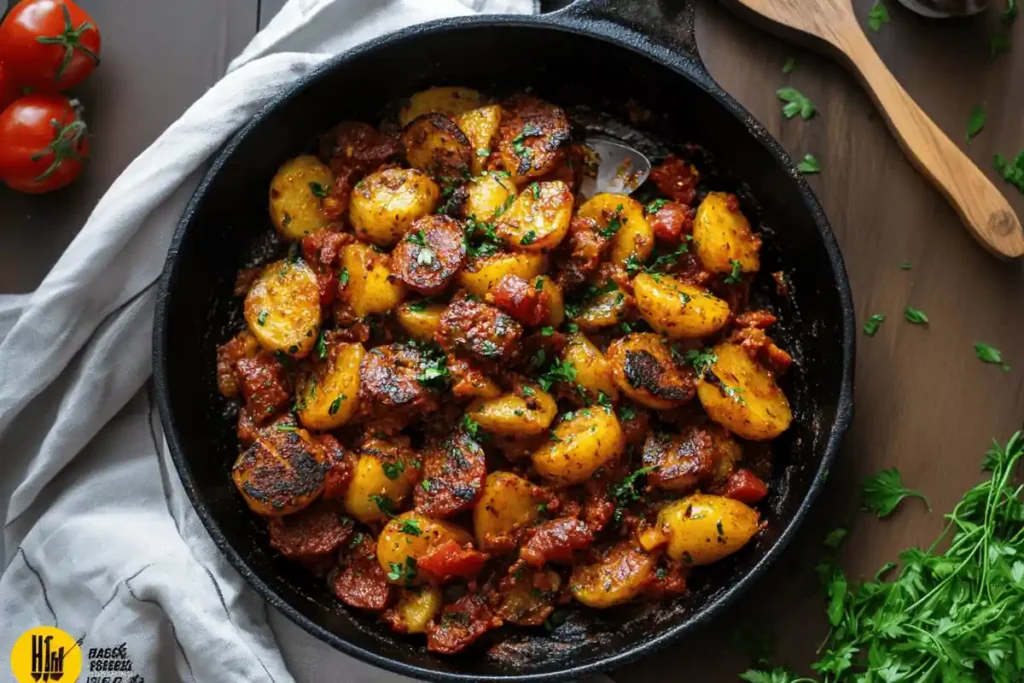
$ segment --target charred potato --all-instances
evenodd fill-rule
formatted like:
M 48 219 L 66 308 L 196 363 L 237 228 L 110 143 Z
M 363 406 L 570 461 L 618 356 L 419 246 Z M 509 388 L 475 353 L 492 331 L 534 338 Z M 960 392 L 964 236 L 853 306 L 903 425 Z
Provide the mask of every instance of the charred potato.
M 396 312 L 396 319 L 400 326 L 414 339 L 421 341 L 429 341 L 433 339 L 440 326 L 441 317 L 446 307 L 442 304 L 435 304 L 420 301 L 406 303 L 399 306 Z
M 478 91 L 462 87 L 433 87 L 426 90 L 413 94 L 406 105 L 402 109 L 399 115 L 399 124 L 404 127 L 417 118 L 426 114 L 437 113 L 449 116 L 455 116 L 479 107 L 483 104 L 484 98 Z
M 533 436 L 544 433 L 549 428 L 557 413 L 557 404 L 552 396 L 538 387 L 525 385 L 513 393 L 506 394 L 497 398 L 478 400 L 471 404 L 467 411 L 470 418 L 488 432 L 504 436 L 523 437 Z
M 308 432 L 283 421 L 269 427 L 258 435 L 254 443 L 238 457 L 232 469 L 232 479 L 251 510 L 260 515 L 274 517 L 295 513 L 306 507 L 322 493 L 328 458 L 322 446 L 314 440 Z
M 491 473 L 487 476 L 483 492 L 473 509 L 474 532 L 479 546 L 484 551 L 502 551 L 515 547 L 515 535 L 517 531 L 530 525 L 539 515 L 537 498 L 534 493 L 536 487 L 530 481 L 510 472 L 499 471 Z
M 697 386 L 698 395 L 705 410 L 711 418 L 736 434 L 746 439 L 764 441 L 776 438 L 788 428 L 792 420 L 792 413 L 786 396 L 778 386 L 771 371 L 754 360 L 739 344 L 723 343 L 713 347 L 715 361 Z
M 710 192 L 697 208 L 693 229 L 693 235 L 697 254 L 704 267 L 711 272 L 731 273 L 736 262 L 743 273 L 755 272 L 760 268 L 759 257 L 761 239 L 753 233 L 748 220 L 741 211 L 735 195 L 719 192 Z
M 310 429 L 325 430 L 337 429 L 351 420 L 358 412 L 360 383 L 359 368 L 365 352 L 361 343 L 349 344 L 337 344 L 327 350 L 327 357 L 317 363 L 311 376 L 300 389 L 297 415 L 302 425 Z
M 570 336 L 562 355 L 563 361 L 569 363 L 575 370 L 575 380 L 577 384 L 585 389 L 592 400 L 596 400 L 602 392 L 610 399 L 614 401 L 618 399 L 619 393 L 613 378 L 612 367 L 605 355 L 581 332 Z
M 377 546 L 377 557 L 382 569 L 390 574 L 396 566 L 402 570 L 399 578 L 393 578 L 393 573 L 388 579 L 394 583 L 408 583 L 417 585 L 423 582 L 422 576 L 409 577 L 409 573 L 406 569 L 410 557 L 415 561 L 433 549 L 451 539 L 461 546 L 471 542 L 471 537 L 465 530 L 452 523 L 433 519 L 414 511 L 410 511 L 391 519 L 380 533 Z
M 419 475 L 415 454 L 408 448 L 373 437 L 361 448 L 352 478 L 345 495 L 344 504 L 347 513 L 361 522 L 368 523 L 384 520 L 408 498 Z
M 594 407 L 578 411 L 569 419 L 565 419 L 553 429 L 553 440 L 534 452 L 532 456 L 534 467 L 541 476 L 559 485 L 577 484 L 587 480 L 600 468 L 608 464 L 622 454 L 625 448 L 625 439 L 617 418 L 613 412 L 600 407 Z
M 408 163 L 414 168 L 422 170 L 434 177 L 441 177 L 460 180 L 469 174 L 473 153 L 469 140 L 452 119 L 442 114 L 432 113 L 421 116 L 413 121 L 402 131 L 401 140 Z
M 454 117 L 455 122 L 468 139 L 473 150 L 471 170 L 474 175 L 478 175 L 484 170 L 484 164 L 490 155 L 492 147 L 492 142 L 498 130 L 502 114 L 501 107 L 497 105 L 491 105 L 471 110 Z
M 607 193 L 596 194 L 579 208 L 579 217 L 595 219 L 602 235 L 610 235 L 612 243 L 609 256 L 611 262 L 624 267 L 631 258 L 640 263 L 646 262 L 654 248 L 655 234 L 648 222 L 642 204 L 626 195 Z
M 670 338 L 675 339 L 699 338 L 711 335 L 720 330 L 728 322 L 730 311 L 728 304 L 705 290 L 667 275 L 642 273 L 633 280 L 634 295 L 641 314 L 652 328 Z
M 626 295 L 614 281 L 610 280 L 603 285 L 599 287 L 596 294 L 582 305 L 573 320 L 581 329 L 587 332 L 595 332 L 605 328 L 617 325 L 625 318 L 626 310 Z
M 570 585 L 573 597 L 578 601 L 590 607 L 603 609 L 622 604 L 636 597 L 643 589 L 654 570 L 655 560 L 641 549 L 633 547 L 632 542 L 620 542 L 595 563 L 587 565 L 576 565 L 570 578 Z
M 476 259 L 458 274 L 457 282 L 470 293 L 482 299 L 507 275 L 515 275 L 527 280 L 531 280 L 540 275 L 544 268 L 545 260 L 543 255 L 531 253 L 519 253 L 517 254 L 495 254 L 491 256 Z
M 468 197 L 463 207 L 464 217 L 487 223 L 508 209 L 516 195 L 516 186 L 508 176 L 494 172 L 490 172 L 474 178 L 467 184 Z
M 404 299 L 406 291 L 403 285 L 392 277 L 387 256 L 380 254 L 365 244 L 358 243 L 345 246 L 342 254 L 343 280 L 347 280 L 344 284 L 343 293 L 356 316 L 362 318 L 368 315 L 387 312 L 393 309 Z
M 681 406 L 693 398 L 697 378 L 691 367 L 681 367 L 672 356 L 671 350 L 662 336 L 651 333 L 635 333 L 615 340 L 608 348 L 607 356 L 612 368 L 612 376 L 617 386 L 626 396 L 644 406 L 658 410 L 665 410 Z
M 496 231 L 510 249 L 524 251 L 547 252 L 558 246 L 567 233 L 572 213 L 574 198 L 565 183 L 558 181 L 531 183 L 523 189 L 510 206 L 496 221 Z

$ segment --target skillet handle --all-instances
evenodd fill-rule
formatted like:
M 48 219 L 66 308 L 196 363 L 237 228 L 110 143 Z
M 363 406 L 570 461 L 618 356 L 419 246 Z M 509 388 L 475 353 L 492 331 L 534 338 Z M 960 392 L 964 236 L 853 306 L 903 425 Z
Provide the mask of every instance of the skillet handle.
M 626 42 L 653 40 L 672 51 L 683 54 L 707 76 L 707 70 L 700 58 L 695 37 L 694 21 L 695 13 L 694 0 L 575 0 L 572 4 L 548 16 L 560 23 L 577 24 L 589 30 L 596 30 L 613 38 L 617 38 Z

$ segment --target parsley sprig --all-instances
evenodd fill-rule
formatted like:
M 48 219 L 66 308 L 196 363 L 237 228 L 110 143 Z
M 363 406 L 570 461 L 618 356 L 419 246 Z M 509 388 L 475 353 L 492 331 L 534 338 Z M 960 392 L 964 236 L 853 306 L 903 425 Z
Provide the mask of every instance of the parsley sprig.
M 881 580 L 895 565 L 885 564 L 874 579 L 859 584 L 849 582 L 841 570 L 833 564 L 828 582 L 830 633 L 813 668 L 825 683 L 840 681 L 1019 681 L 1024 662 L 1024 638 L 1019 627 L 1024 621 L 1024 497 L 1014 477 L 1024 456 L 1024 434 L 1017 432 L 1004 446 L 994 442 L 983 463 L 990 477 L 967 492 L 947 517 L 947 528 L 928 549 L 910 548 L 899 555 L 903 568 L 892 581 Z M 796 676 L 781 668 L 748 671 L 739 678 L 752 683 L 813 683 L 817 679 Z

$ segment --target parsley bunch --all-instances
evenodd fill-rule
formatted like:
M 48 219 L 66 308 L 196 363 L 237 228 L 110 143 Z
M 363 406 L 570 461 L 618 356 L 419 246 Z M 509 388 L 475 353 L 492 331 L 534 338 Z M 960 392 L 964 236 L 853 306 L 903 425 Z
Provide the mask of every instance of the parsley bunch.
M 874 579 L 859 584 L 849 582 L 840 569 L 834 566 L 828 584 L 830 633 L 813 668 L 825 683 L 844 681 L 894 683 L 904 681 L 1021 681 L 1024 667 L 1024 485 L 1014 484 L 1014 476 L 1024 455 L 1024 434 L 1017 432 L 1004 447 L 994 443 L 983 464 L 991 477 L 968 491 L 950 514 L 945 532 L 926 550 L 910 548 L 899 555 L 904 567 L 893 581 L 882 581 L 880 577 L 897 566 L 893 563 L 884 566 Z M 815 679 L 795 676 L 781 667 L 768 671 L 749 670 L 739 678 L 752 683 L 813 683 Z

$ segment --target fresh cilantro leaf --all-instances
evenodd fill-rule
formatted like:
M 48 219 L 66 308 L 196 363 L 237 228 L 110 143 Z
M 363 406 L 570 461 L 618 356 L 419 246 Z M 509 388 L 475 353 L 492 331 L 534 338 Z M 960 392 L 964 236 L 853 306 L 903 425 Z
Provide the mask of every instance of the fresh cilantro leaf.
M 890 23 L 890 18 L 887 6 L 880 0 L 876 0 L 868 14 L 868 26 L 872 31 L 877 32 L 881 29 L 882 25 Z
M 574 384 L 577 374 L 577 370 L 571 363 L 559 360 L 555 360 L 544 373 L 538 377 L 538 381 L 544 391 L 549 391 L 553 385 L 559 382 L 563 382 L 567 384 Z
M 1002 355 L 999 349 L 981 342 L 975 342 L 974 346 L 977 358 L 983 362 L 987 363 L 1000 365 L 1001 369 L 1005 372 L 1010 371 L 1010 366 L 1003 362 Z
M 798 165 L 798 170 L 804 174 L 820 174 L 821 168 L 819 161 L 812 154 L 805 154 L 804 158 Z
M 970 143 L 973 137 L 977 135 L 984 127 L 986 122 L 986 114 L 983 106 L 977 105 L 973 107 L 967 122 L 966 137 L 966 142 Z
M 904 312 L 904 316 L 907 321 L 914 324 L 927 324 L 929 320 L 926 314 L 922 311 L 911 306 L 907 306 Z
M 825 538 L 823 545 L 827 548 L 834 551 L 838 549 L 842 542 L 848 534 L 848 530 L 844 528 L 840 527 L 831 531 Z
M 814 116 L 817 110 L 812 101 L 805 95 L 796 89 L 788 86 L 779 89 L 776 94 L 779 99 L 786 103 L 783 107 L 782 111 L 785 118 L 790 119 L 799 114 L 804 120 L 808 120 Z
M 793 72 L 795 68 L 796 62 L 795 58 L 791 57 L 787 59 L 782 68 L 782 71 L 785 75 Z
M 691 365 L 694 369 L 698 378 L 703 378 L 713 365 L 718 362 L 718 358 L 711 348 L 706 348 L 702 350 L 690 350 L 686 352 L 684 356 L 685 362 Z
M 862 327 L 865 334 L 870 337 L 875 335 L 878 330 L 881 323 L 885 320 L 885 316 L 882 314 L 872 314 Z
M 922 499 L 927 504 L 927 499 L 919 492 L 907 488 L 903 485 L 900 474 L 897 468 L 894 467 L 888 470 L 881 470 L 877 475 L 865 479 L 862 485 L 863 505 L 866 510 L 876 513 L 880 519 L 889 516 L 902 500 L 907 497 L 916 497 Z
M 645 210 L 647 214 L 652 215 L 657 213 L 665 204 L 669 203 L 670 200 L 662 198 L 660 198 L 652 201 L 646 205 Z
M 786 669 L 777 667 L 769 671 L 749 670 L 739 675 L 739 679 L 751 683 L 800 683 L 804 681 L 810 681 L 813 679 L 800 678 L 796 677 Z
M 473 438 L 480 441 L 482 436 L 480 425 L 472 419 L 467 412 L 463 417 L 461 424 L 462 428 Z
M 408 535 L 419 536 L 422 534 L 422 530 L 419 525 L 419 521 L 416 519 L 403 519 L 399 525 L 399 531 Z
M 375 503 L 375 504 L 382 513 L 389 517 L 394 516 L 395 509 L 395 505 L 391 498 L 385 495 L 375 494 L 368 495 L 370 501 Z

